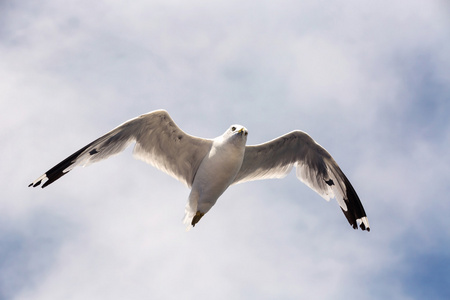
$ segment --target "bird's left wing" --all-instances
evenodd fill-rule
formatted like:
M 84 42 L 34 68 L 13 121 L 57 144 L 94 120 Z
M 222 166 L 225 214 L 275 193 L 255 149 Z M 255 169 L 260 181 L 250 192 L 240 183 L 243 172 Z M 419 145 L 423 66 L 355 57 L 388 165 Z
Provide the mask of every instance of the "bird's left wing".
M 79 150 L 52 168 L 29 185 L 35 187 L 41 184 L 45 187 L 69 172 L 75 167 L 97 162 L 122 152 L 129 144 L 135 141 L 134 156 L 152 165 L 174 177 L 190 187 L 193 181 L 196 172 L 201 162 L 210 149 L 212 144 L 211 140 L 198 138 L 187 134 L 179 128 L 165 110 L 157 110 L 132 119 L 122 124 Z
M 361 229 L 370 231 L 367 217 L 359 198 L 351 184 L 331 155 L 321 146 L 317 143 L 307 134 L 301 131 L 294 131 L 285 135 L 263 144 L 251 146 L 246 146 L 244 158 L 242 166 L 233 183 L 234 184 L 247 181 L 274 178 L 281 178 L 287 175 L 294 166 L 296 166 L 296 175 L 300 180 L 327 200 L 335 197 L 348 221 L 355 228 L 360 224 Z

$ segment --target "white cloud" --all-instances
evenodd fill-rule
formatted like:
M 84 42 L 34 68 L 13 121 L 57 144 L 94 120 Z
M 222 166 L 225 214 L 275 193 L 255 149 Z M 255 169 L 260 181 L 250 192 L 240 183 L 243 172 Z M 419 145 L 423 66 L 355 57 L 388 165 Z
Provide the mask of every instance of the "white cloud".
M 123 3 L 118 1 L 60 2 L 48 0 L 37 5 L 26 0 L 3 9 L 0 49 L 1 163 L 2 196 L 0 200 L 0 299 L 134 299 L 151 298 L 280 299 L 316 298 L 323 299 L 344 299 L 351 295 L 368 299 L 417 299 L 431 291 L 436 299 L 446 299 L 445 282 L 439 279 L 445 267 L 425 263 L 432 257 L 448 262 L 448 254 L 435 249 L 448 249 L 449 206 L 443 195 L 448 194 L 449 124 L 446 117 L 449 76 L 448 8 L 438 1 L 388 2 L 359 1 L 313 2 L 286 1 L 266 3 L 228 1 L 214 2 L 150 1 Z M 332 153 L 359 192 L 373 229 L 369 234 L 352 231 L 335 202 L 327 203 L 291 176 L 282 180 L 247 183 L 230 188 L 193 231 L 185 233 L 181 220 L 188 190 L 173 179 L 124 154 L 85 169 L 76 170 L 44 190 L 25 188 L 31 180 L 82 146 L 127 119 L 157 108 L 166 108 L 181 128 L 194 135 L 212 137 L 221 134 L 230 123 L 242 123 L 250 130 L 249 143 L 260 143 L 294 129 L 306 130 Z M 437 285 L 420 282 L 430 277 Z

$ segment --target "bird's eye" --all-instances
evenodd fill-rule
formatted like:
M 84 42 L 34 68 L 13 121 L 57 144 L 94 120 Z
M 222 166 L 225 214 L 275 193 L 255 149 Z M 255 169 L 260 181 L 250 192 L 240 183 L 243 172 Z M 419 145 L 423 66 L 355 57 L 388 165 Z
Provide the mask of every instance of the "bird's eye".
M 233 131 L 237 130 L 235 129 L 237 128 L 233 126 L 231 129 Z

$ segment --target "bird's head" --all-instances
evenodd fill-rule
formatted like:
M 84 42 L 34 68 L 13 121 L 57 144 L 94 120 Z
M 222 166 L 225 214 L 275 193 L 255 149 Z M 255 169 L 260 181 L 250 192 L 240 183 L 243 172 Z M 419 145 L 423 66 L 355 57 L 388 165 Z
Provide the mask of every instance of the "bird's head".
M 228 128 L 228 130 L 224 133 L 223 137 L 228 140 L 229 139 L 236 143 L 236 142 L 245 144 L 247 140 L 248 131 L 244 126 L 240 125 L 233 125 Z

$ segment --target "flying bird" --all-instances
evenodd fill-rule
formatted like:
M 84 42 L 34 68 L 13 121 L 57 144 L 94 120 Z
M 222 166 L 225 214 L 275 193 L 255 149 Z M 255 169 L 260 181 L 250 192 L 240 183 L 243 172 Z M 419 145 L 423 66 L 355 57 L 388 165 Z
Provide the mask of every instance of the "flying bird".
M 129 120 L 75 152 L 32 182 L 28 187 L 36 187 L 42 184 L 42 189 L 77 167 L 100 161 L 123 151 L 131 143 L 135 141 L 134 156 L 167 173 L 187 185 L 191 190 L 185 209 L 184 223 L 189 227 L 196 225 L 200 220 L 214 205 L 218 199 L 230 185 L 255 180 L 285 177 L 295 165 L 297 178 L 327 200 L 335 198 L 352 228 L 370 231 L 369 222 L 362 204 L 353 187 L 331 155 L 305 132 L 296 130 L 265 143 L 251 146 L 246 145 L 248 130 L 240 125 L 232 125 L 222 135 L 212 139 L 199 138 L 188 134 L 179 128 L 165 110 L 156 110 Z

